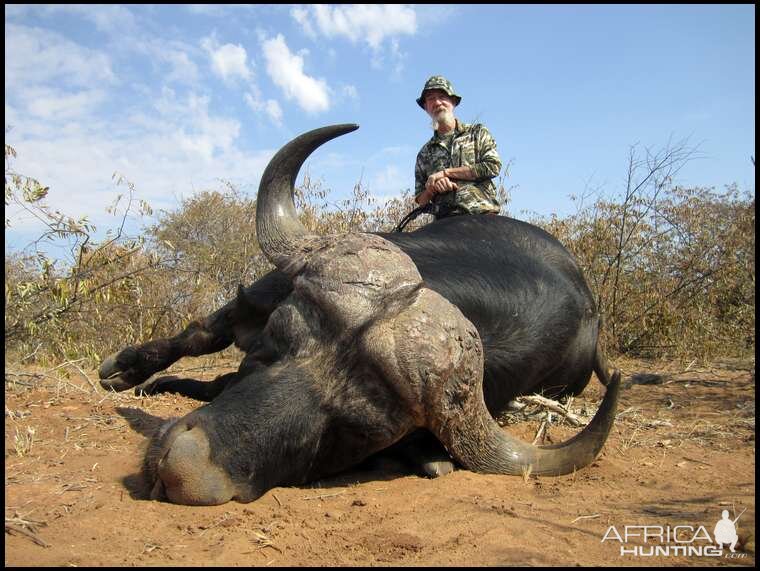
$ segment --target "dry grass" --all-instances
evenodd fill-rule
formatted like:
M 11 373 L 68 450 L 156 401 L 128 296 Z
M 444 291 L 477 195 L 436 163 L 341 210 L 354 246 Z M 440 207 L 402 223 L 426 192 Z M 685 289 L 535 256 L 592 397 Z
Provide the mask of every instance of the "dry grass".
M 27 427 L 26 430 L 19 431 L 19 427 L 16 427 L 14 437 L 14 448 L 17 456 L 20 457 L 28 456 L 31 452 L 33 447 L 36 430 L 32 427 Z

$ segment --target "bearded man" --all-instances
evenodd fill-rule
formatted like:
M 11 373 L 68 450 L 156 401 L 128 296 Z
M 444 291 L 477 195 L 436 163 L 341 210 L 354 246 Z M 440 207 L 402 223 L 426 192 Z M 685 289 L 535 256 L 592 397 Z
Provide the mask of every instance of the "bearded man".
M 442 76 L 432 76 L 425 84 L 417 103 L 432 119 L 433 136 L 421 149 L 417 156 L 415 168 L 415 200 L 421 207 L 433 201 L 435 219 L 453 215 L 470 214 L 498 214 L 500 207 L 492 179 L 499 175 L 501 164 L 495 142 L 487 128 L 481 124 L 468 125 L 461 122 L 454 116 L 453 110 L 461 101 L 450 82 Z

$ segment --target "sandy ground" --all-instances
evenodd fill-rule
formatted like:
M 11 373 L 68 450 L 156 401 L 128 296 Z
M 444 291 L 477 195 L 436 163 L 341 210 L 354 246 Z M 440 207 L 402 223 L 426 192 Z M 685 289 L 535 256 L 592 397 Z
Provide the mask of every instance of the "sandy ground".
M 6 363 L 5 458 L 5 565 L 106 566 L 235 566 L 420 565 L 453 566 L 506 565 L 580 565 L 651 566 L 754 565 L 755 477 L 754 362 L 725 362 L 708 365 L 616 361 L 628 386 L 622 393 L 617 422 L 599 460 L 578 473 L 561 477 L 518 477 L 483 475 L 461 470 L 432 481 L 409 474 L 399 465 L 378 463 L 300 488 L 275 488 L 253 503 L 203 507 L 186 507 L 139 499 L 131 491 L 145 438 L 132 430 L 116 407 L 140 409 L 158 417 L 177 416 L 200 405 L 192 400 L 166 395 L 142 398 L 124 394 L 107 394 L 96 385 L 94 371 L 81 371 L 75 363 L 45 370 Z M 735 519 L 739 539 L 735 554 L 708 548 L 723 509 Z M 185 359 L 173 369 L 207 380 L 229 369 L 202 359 Z M 585 393 L 570 404 L 577 414 L 593 413 L 603 391 L 594 380 Z M 504 428 L 532 441 L 540 421 L 531 419 Z M 549 441 L 559 442 L 578 430 L 555 422 L 549 429 Z

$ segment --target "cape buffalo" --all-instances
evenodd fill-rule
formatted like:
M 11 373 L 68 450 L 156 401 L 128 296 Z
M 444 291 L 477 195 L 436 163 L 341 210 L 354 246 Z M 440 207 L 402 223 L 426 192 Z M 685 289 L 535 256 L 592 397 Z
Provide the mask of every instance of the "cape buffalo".
M 578 265 L 557 240 L 537 227 L 504 216 L 480 215 L 444 218 L 411 233 L 361 234 L 322 237 L 310 234 L 298 220 L 293 199 L 294 181 L 303 162 L 321 143 L 359 128 L 355 125 L 338 125 L 310 131 L 292 140 L 275 155 L 262 176 L 257 202 L 257 233 L 263 253 L 278 268 L 239 293 L 236 299 L 175 337 L 125 349 L 103 361 L 99 371 L 102 387 L 120 391 L 137 385 L 183 356 L 216 352 L 234 342 L 246 354 L 238 370 L 208 383 L 170 378 L 162 380 L 154 389 L 179 392 L 211 402 L 180 419 L 168 421 L 151 439 L 143 469 L 156 497 L 183 504 L 217 504 L 232 500 L 250 502 L 274 486 L 300 484 L 343 470 L 379 451 L 428 430 L 462 467 L 484 473 L 564 475 L 589 464 L 600 452 L 614 421 L 620 374 L 609 375 L 599 343 L 600 316 Z M 511 437 L 492 420 L 515 397 L 525 393 L 580 394 L 594 372 L 608 390 L 592 422 L 570 441 L 550 447 L 532 446 Z

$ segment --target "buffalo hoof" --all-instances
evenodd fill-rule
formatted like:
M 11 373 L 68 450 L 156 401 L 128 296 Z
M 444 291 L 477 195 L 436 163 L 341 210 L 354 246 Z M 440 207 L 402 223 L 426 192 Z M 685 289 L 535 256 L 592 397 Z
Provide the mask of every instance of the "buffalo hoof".
M 101 386 L 105 389 L 120 392 L 131 388 L 147 379 L 150 375 L 146 376 L 136 369 L 139 360 L 137 350 L 133 347 L 128 347 L 120 351 L 109 356 L 102 362 L 98 371 Z
M 170 375 L 156 378 L 145 382 L 139 385 L 134 388 L 134 394 L 139 397 L 144 396 L 152 396 L 168 392 L 172 392 L 172 387 L 179 379 L 179 377 Z
M 438 461 L 431 461 L 423 463 L 420 468 L 423 475 L 429 478 L 437 478 L 448 474 L 454 471 L 455 467 L 453 462 L 448 460 L 442 460 Z

